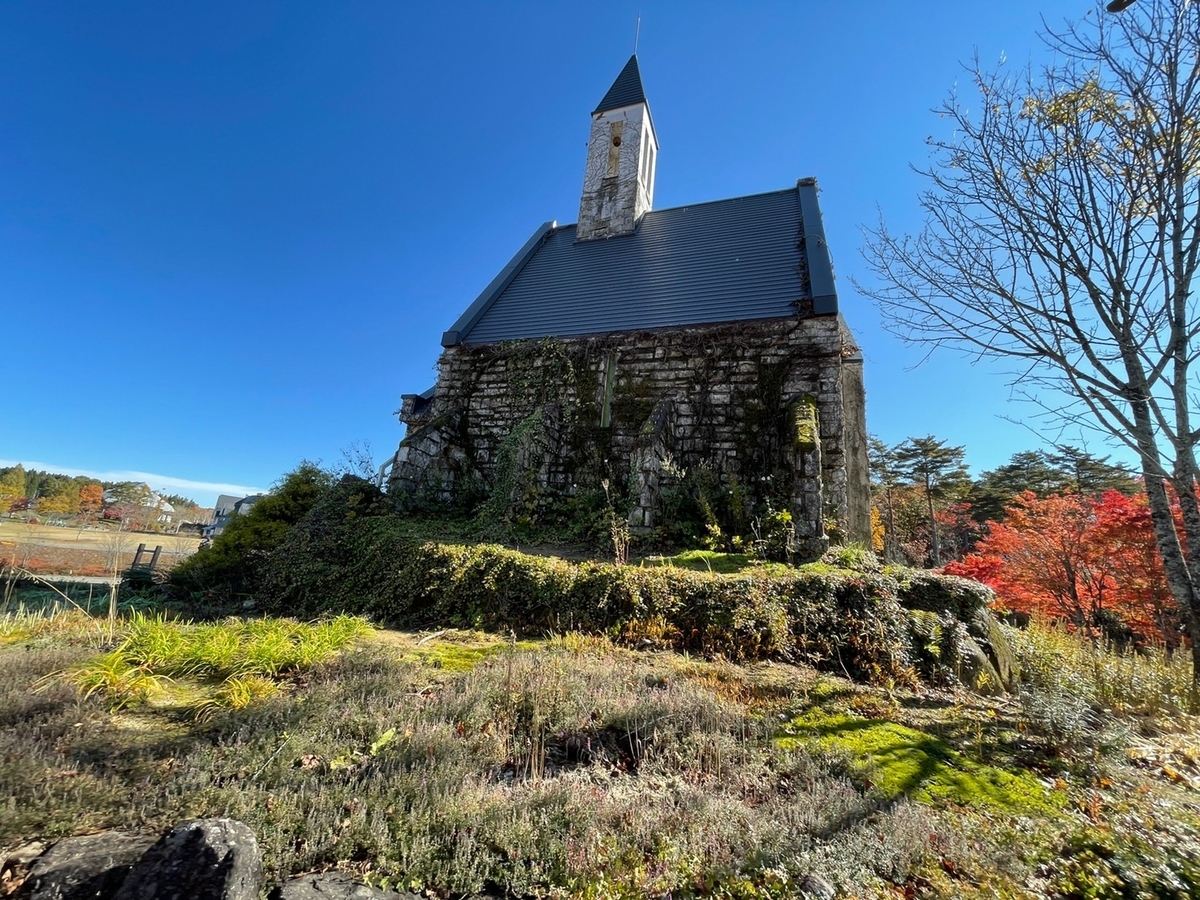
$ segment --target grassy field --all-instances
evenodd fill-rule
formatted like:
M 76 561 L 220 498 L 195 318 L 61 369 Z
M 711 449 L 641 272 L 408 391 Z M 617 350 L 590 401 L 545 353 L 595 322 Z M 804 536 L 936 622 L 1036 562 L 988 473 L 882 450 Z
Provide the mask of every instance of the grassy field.
M 141 542 L 152 548 L 157 545 L 163 546 L 163 552 L 170 554 L 189 554 L 195 552 L 201 540 L 196 536 L 133 532 L 119 532 L 115 529 L 100 527 L 82 529 L 75 527 L 62 527 L 46 525 L 32 525 L 8 519 L 0 519 L 0 544 L 30 543 L 46 547 L 88 550 L 102 550 L 116 540 L 136 546 Z
M 145 544 L 150 552 L 157 546 L 163 547 L 158 566 L 160 570 L 167 570 L 197 551 L 200 541 L 197 537 L 122 531 L 100 527 L 84 529 L 31 524 L 10 520 L 0 520 L 0 565 L 11 563 L 40 574 L 67 574 L 105 577 L 115 571 L 122 571 L 131 564 L 139 544 Z
M 800 667 L 771 663 L 751 665 L 618 648 L 601 638 L 568 634 L 520 643 L 477 632 L 418 634 L 376 630 L 347 617 L 312 626 L 272 618 L 192 626 L 139 616 L 124 622 L 115 638 L 94 621 L 77 616 L 7 618 L 0 625 L 0 846 L 113 827 L 162 830 L 189 816 L 229 815 L 246 821 L 257 834 L 271 878 L 337 866 L 380 885 L 458 897 L 486 890 L 517 897 L 791 897 L 804 875 L 818 872 L 849 898 L 1193 897 L 1200 886 L 1200 746 L 1195 720 L 1185 714 L 1187 666 L 1162 657 L 1108 657 L 1051 630 L 1013 636 L 1031 677 L 1026 694 L 992 701 L 961 691 L 871 688 Z

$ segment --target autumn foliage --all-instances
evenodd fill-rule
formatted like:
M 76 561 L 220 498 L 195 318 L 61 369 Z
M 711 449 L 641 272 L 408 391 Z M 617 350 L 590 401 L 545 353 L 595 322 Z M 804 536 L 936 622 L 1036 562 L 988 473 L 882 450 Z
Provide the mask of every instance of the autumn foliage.
M 1046 616 L 1098 636 L 1157 641 L 1173 647 L 1181 640 L 1177 608 L 1168 589 L 1154 537 L 1146 495 L 1127 496 L 1115 490 L 1091 497 L 1067 493 L 1040 498 L 1028 491 L 1013 499 L 1002 522 L 993 522 L 971 555 L 946 567 L 946 573 L 975 578 L 996 590 L 999 604 L 1012 611 Z
M 83 485 L 79 492 L 79 510 L 81 514 L 92 515 L 98 514 L 103 506 L 104 498 L 103 486 L 94 482 Z

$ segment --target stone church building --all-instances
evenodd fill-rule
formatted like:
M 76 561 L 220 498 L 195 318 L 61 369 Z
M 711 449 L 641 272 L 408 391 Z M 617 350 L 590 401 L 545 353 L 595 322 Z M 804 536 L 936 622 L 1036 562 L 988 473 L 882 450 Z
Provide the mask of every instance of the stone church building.
M 764 508 L 791 512 L 793 549 L 803 558 L 817 555 L 834 539 L 869 542 L 870 526 L 862 356 L 841 314 L 812 177 L 780 191 L 653 210 L 658 142 L 635 55 L 630 59 L 593 113 L 577 224 L 543 223 L 443 336 L 436 386 L 420 394 L 404 394 L 400 417 L 408 431 L 390 465 L 389 492 L 432 502 L 490 497 L 495 509 L 535 514 L 539 505 L 603 488 L 624 498 L 634 532 L 661 526 L 684 488 L 703 484 L 735 506 L 733 516 L 748 519 Z

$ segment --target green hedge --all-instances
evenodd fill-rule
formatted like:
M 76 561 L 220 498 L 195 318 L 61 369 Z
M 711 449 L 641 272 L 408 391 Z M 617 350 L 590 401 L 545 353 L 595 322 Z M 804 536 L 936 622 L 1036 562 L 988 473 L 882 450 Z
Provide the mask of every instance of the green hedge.
M 968 622 L 978 610 L 988 607 L 994 596 L 992 590 L 982 583 L 965 578 L 941 574 L 928 570 L 891 567 L 887 570 L 896 577 L 899 585 L 899 600 L 907 609 L 941 613 L 950 613 L 963 622 Z
M 898 599 L 898 584 L 891 576 L 856 573 L 826 574 L 798 572 L 789 576 L 719 575 L 665 567 L 620 566 L 529 555 L 495 545 L 417 544 L 406 538 L 387 545 L 380 528 L 364 523 L 358 535 L 377 562 L 323 555 L 318 563 L 273 582 L 277 590 L 263 598 L 268 611 L 306 615 L 337 611 L 364 612 L 387 624 L 408 628 L 451 625 L 534 634 L 575 630 L 610 633 L 615 639 L 744 660 L 767 658 L 798 660 L 843 670 L 854 677 L 896 677 L 911 667 L 906 617 Z
M 776 659 L 799 661 L 870 680 L 902 679 L 927 666 L 925 642 L 914 636 L 906 608 L 946 612 L 962 619 L 987 602 L 987 592 L 972 582 L 908 570 L 852 571 L 819 566 L 790 572 L 719 574 L 659 566 L 624 566 L 529 555 L 495 545 L 425 541 L 412 522 L 385 510 L 366 486 L 345 480 L 326 495 L 270 555 L 258 600 L 265 611 L 297 616 L 314 616 L 334 612 L 366 613 L 385 624 L 408 628 L 454 625 L 537 635 L 574 630 L 606 634 L 632 645 L 666 647 L 739 660 Z

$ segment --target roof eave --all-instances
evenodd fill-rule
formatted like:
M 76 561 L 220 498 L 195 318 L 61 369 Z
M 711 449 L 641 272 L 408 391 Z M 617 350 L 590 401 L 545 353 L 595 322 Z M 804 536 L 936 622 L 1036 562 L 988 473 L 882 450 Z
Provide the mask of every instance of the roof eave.
M 441 342 L 442 347 L 450 347 L 462 343 L 469 332 L 515 278 L 540 247 L 546 238 L 557 226 L 556 221 L 552 220 L 542 224 L 509 262 L 443 336 Z
M 835 282 L 819 205 L 816 178 L 801 178 L 797 183 L 804 240 L 802 251 L 805 255 L 814 315 L 836 315 L 839 310 Z

